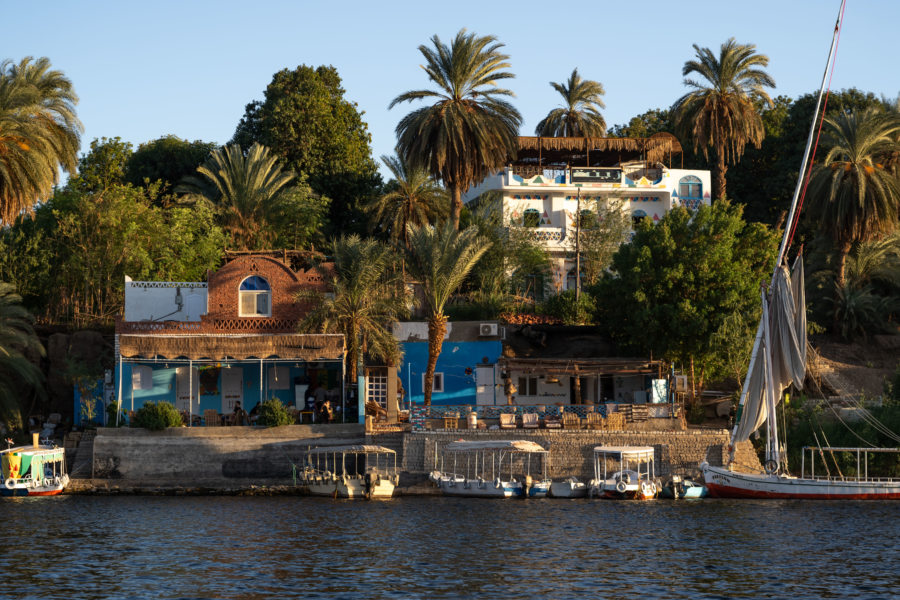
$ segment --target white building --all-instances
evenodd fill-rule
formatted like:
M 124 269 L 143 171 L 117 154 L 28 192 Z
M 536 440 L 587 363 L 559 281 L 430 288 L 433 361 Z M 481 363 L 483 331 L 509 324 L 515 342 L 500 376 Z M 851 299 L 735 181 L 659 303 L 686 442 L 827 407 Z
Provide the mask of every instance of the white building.
M 681 205 L 693 210 L 701 204 L 710 204 L 711 179 L 709 170 L 671 168 L 672 156 L 681 153 L 681 147 L 674 135 L 662 133 L 644 139 L 624 138 L 556 138 L 520 137 L 518 157 L 502 171 L 469 190 L 462 199 L 467 205 L 487 191 L 499 191 L 502 201 L 502 211 L 508 221 L 533 230 L 532 234 L 551 255 L 553 281 L 543 283 L 545 290 L 562 290 L 574 288 L 576 217 L 580 205 L 582 213 L 593 206 L 618 206 L 636 221 L 642 219 L 659 220 L 674 207 Z

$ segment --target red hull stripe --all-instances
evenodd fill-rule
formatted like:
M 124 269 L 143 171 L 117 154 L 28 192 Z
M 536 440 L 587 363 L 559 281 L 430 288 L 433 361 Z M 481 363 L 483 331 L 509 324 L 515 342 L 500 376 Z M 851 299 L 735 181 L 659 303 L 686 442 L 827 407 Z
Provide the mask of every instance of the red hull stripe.
M 824 493 L 776 492 L 753 490 L 716 484 L 708 482 L 706 485 L 711 496 L 721 498 L 797 499 L 831 499 L 840 500 L 885 499 L 900 499 L 900 490 L 896 491 L 880 493 L 848 493 L 844 494 Z

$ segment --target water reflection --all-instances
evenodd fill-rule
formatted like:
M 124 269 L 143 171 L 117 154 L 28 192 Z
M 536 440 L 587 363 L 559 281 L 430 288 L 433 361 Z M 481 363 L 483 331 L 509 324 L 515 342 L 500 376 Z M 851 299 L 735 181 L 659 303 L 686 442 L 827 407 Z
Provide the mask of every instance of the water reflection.
M 295 497 L 65 497 L 21 500 L 0 503 L 8 546 L 0 561 L 5 580 L 2 598 L 250 598 L 294 597 L 361 598 L 421 597 L 560 598 L 684 597 L 703 598 L 780 597 L 798 598 L 893 597 L 899 579 L 890 565 L 897 564 L 896 502 L 841 503 L 741 501 L 664 502 L 560 501 L 553 500 L 499 501 L 453 498 L 411 498 L 371 503 Z

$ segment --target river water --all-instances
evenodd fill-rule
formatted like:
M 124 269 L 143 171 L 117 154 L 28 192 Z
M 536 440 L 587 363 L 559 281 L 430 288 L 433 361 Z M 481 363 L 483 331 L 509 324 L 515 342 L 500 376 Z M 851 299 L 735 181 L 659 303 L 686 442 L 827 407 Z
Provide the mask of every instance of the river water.
M 487 500 L 413 496 L 380 503 L 300 497 L 66 497 L 8 500 L 0 504 L 6 547 L 0 559 L 1 598 L 446 598 L 469 597 L 496 598 L 900 598 L 900 502 L 723 501 Z

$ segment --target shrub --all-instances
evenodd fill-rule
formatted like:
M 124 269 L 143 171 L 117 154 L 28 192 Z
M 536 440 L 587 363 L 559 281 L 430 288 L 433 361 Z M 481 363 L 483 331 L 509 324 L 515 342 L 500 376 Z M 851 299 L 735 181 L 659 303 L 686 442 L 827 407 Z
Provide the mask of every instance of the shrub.
M 123 427 L 126 421 L 124 411 L 119 415 L 119 406 L 118 402 L 113 401 L 108 404 L 106 408 L 106 415 L 107 427 Z
M 272 427 L 293 424 L 295 421 L 293 416 L 279 399 L 273 397 L 263 402 L 260 407 L 259 411 L 258 424 L 263 426 Z
M 567 290 L 549 298 L 541 305 L 541 313 L 559 319 L 566 325 L 580 325 L 589 324 L 592 319 L 595 303 L 594 299 L 589 293 L 582 291 L 576 303 L 575 290 Z
M 168 427 L 178 427 L 182 426 L 182 419 L 181 415 L 171 403 L 163 401 L 158 403 L 150 402 L 145 403 L 136 413 L 131 426 L 145 428 L 152 431 L 157 431 L 162 430 Z

